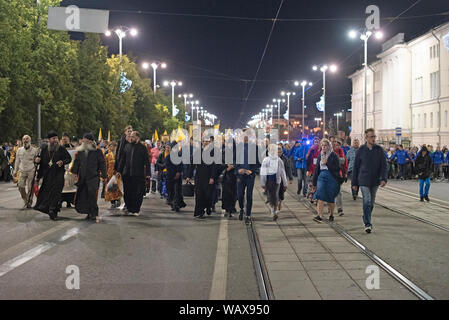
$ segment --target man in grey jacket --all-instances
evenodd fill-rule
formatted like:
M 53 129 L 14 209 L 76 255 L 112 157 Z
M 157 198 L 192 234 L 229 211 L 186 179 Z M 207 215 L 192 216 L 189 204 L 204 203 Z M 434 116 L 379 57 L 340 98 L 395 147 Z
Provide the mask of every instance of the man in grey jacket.
M 354 165 L 357 151 L 359 150 L 359 146 L 360 144 L 358 139 L 354 139 L 353 141 L 353 145 L 348 151 L 346 155 L 348 163 L 348 176 L 352 181 L 352 172 Z M 352 196 L 355 201 L 358 195 L 359 189 L 357 186 L 356 190 L 352 189 Z

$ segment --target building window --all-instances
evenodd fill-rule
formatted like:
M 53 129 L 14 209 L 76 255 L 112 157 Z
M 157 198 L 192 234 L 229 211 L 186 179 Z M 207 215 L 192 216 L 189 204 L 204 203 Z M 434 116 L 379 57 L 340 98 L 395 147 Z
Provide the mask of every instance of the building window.
M 439 93 L 440 86 L 439 81 L 439 71 L 438 71 L 430 74 L 430 99 L 434 99 L 438 97 Z
M 421 116 L 422 115 L 418 114 L 418 126 L 416 127 L 420 128 L 421 126 Z
M 427 126 L 426 122 L 427 118 L 427 114 L 425 113 L 424 112 L 423 123 L 423 128 L 426 128 L 426 124 Z
M 448 127 L 448 111 L 445 111 L 444 116 L 444 126 L 447 127 Z
M 434 45 L 429 48 L 430 54 L 430 59 L 440 58 L 439 57 L 439 44 L 436 44 Z
M 431 112 L 430 115 L 430 128 L 433 128 L 433 112 Z

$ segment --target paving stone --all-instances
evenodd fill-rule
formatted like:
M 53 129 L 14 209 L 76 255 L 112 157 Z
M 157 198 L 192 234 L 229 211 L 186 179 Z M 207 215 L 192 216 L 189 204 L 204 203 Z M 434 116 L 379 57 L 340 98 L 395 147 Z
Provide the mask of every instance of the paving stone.
M 327 253 L 297 253 L 298 257 L 299 257 L 300 261 L 330 261 L 334 260 L 333 256 L 331 254 Z
M 339 261 L 342 266 L 346 269 L 366 269 L 368 266 L 373 265 L 373 262 L 369 260 L 365 261 L 351 261 L 347 260 L 349 261 Z
M 297 254 L 304 253 L 327 253 L 327 250 L 325 249 L 321 246 L 295 246 L 294 249 Z
M 270 281 L 283 280 L 288 281 L 300 281 L 310 279 L 305 271 L 297 270 L 272 270 L 268 272 L 268 274 Z
M 352 279 L 357 280 L 366 280 L 370 274 L 371 273 L 366 273 L 366 268 L 362 268 L 364 269 L 346 269 L 347 273 L 351 276 Z M 380 271 L 380 281 L 382 281 L 384 279 L 393 279 L 391 276 L 379 267 Z
M 294 250 L 290 247 L 274 248 L 270 248 L 262 246 L 262 250 L 263 254 L 290 254 L 294 255 L 295 254 Z
M 285 299 L 292 300 L 322 300 L 318 292 L 315 288 L 310 280 L 296 281 L 282 281 L 278 280 L 276 281 L 272 281 L 271 284 L 274 292 L 275 298 L 281 300 Z
M 374 290 L 365 290 L 365 292 L 371 299 L 376 300 L 418 300 L 420 299 L 407 290 L 378 290 L 372 289 Z
M 334 256 L 336 260 L 341 261 L 349 261 L 347 260 L 354 261 L 371 261 L 367 256 L 362 253 L 334 253 L 333 256 Z
M 343 280 L 346 279 L 350 279 L 349 275 L 343 270 L 310 270 L 312 271 L 308 271 L 308 273 L 312 281 L 321 280 L 326 280 L 339 279 Z
M 380 279 L 379 286 L 379 290 L 400 289 L 402 289 L 409 290 L 399 282 L 396 280 L 392 278 L 391 279 L 387 278 L 386 279 L 384 278 L 385 279 Z M 362 289 L 371 291 L 366 286 L 366 279 L 358 279 L 360 280 L 355 280 Z
M 289 242 L 285 241 L 278 241 L 274 242 L 264 242 L 263 245 L 263 247 L 261 241 L 260 243 L 263 248 L 291 248 L 291 246 Z
M 354 246 L 347 245 L 343 246 L 339 246 L 326 245 L 327 248 L 333 253 L 356 253 L 360 252 L 360 249 L 359 249 Z
M 290 262 L 270 262 L 266 263 L 266 266 L 269 271 L 291 271 L 295 270 L 299 271 L 303 271 L 304 269 L 301 263 L 289 261 Z
M 303 267 L 307 270 L 343 270 L 343 268 L 335 261 L 302 261 Z
M 313 280 L 313 283 L 317 289 L 325 288 L 337 290 L 350 289 L 357 289 L 361 290 L 357 282 L 351 279 L 329 279 L 325 280 L 323 279 L 319 279 L 317 280 Z
M 297 256 L 296 255 L 282 254 L 267 254 L 263 256 L 266 263 L 267 262 L 274 262 L 289 261 L 293 261 L 297 262 L 299 261 Z

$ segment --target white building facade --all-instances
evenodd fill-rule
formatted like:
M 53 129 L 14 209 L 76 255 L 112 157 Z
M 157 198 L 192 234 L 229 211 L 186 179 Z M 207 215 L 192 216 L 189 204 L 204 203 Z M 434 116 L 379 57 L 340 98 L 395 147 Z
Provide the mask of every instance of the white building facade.
M 383 44 L 383 52 L 378 55 L 378 60 L 369 65 L 367 76 L 367 127 L 376 129 L 378 143 L 386 144 L 396 140 L 396 128 L 401 128 L 402 134 L 401 138 L 404 145 L 418 145 L 427 144 L 445 146 L 449 145 L 449 125 L 448 121 L 449 103 L 449 23 L 446 23 L 407 43 L 403 42 L 403 34 L 400 34 Z M 364 69 L 357 71 L 349 77 L 352 81 L 352 125 L 351 138 L 358 138 L 363 140 L 364 100 Z

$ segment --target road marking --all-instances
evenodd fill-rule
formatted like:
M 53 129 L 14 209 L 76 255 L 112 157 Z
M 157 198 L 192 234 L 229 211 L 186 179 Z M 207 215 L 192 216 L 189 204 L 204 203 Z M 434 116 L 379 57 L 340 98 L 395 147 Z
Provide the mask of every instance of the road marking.
M 71 228 L 73 229 L 69 229 L 59 240 L 61 242 L 62 242 L 70 238 L 79 233 L 79 228 Z
M 44 243 L 36 247 L 31 249 L 20 255 L 6 262 L 0 266 L 0 277 L 1 277 L 11 271 L 27 262 L 45 252 L 55 246 L 57 244 L 49 242 Z
M 214 270 L 211 289 L 209 299 L 212 300 L 225 300 L 226 298 L 227 269 L 228 263 L 228 227 L 229 219 L 221 219 L 219 233 L 218 238 L 217 251 Z

